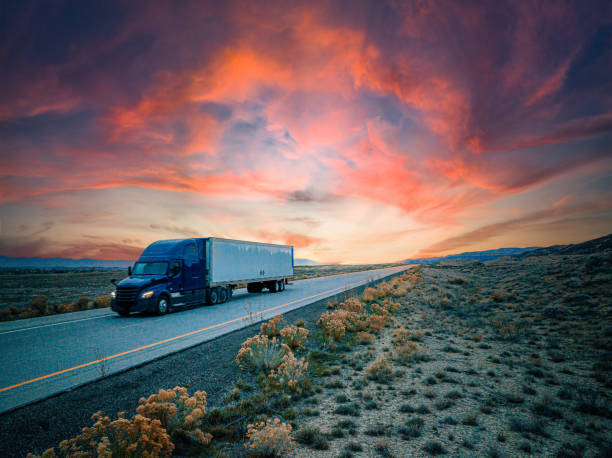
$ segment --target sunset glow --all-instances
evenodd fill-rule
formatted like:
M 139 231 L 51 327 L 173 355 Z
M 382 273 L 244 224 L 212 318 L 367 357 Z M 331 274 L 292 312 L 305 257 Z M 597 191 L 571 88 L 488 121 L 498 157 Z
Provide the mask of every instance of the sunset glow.
M 373 263 L 502 247 L 543 246 L 581 241 L 612 233 L 612 10 L 609 2 L 386 2 L 127 2 L 17 2 L 2 14 L 0 117 L 0 255 L 113 259 L 135 259 L 146 245 L 158 239 L 210 236 L 293 244 L 296 256 L 324 263 Z

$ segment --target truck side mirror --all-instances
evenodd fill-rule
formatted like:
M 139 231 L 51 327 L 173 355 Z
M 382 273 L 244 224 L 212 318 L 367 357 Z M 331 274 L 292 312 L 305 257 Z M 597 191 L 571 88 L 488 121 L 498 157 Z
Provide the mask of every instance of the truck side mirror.
M 132 272 L 132 267 L 130 266 L 128 266 L 128 276 L 131 276 Z
M 113 278 L 113 279 L 110 280 L 110 282 L 114 285 L 116 285 L 116 282 L 117 280 Z

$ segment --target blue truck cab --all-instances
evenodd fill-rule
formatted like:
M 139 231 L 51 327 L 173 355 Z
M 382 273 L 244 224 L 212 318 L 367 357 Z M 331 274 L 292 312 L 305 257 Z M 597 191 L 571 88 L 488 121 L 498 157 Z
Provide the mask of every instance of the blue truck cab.
M 264 288 L 272 292 L 279 292 L 284 290 L 289 277 L 293 276 L 293 247 L 289 246 L 209 237 L 157 241 L 147 247 L 133 266 L 128 269 L 128 277 L 118 282 L 111 280 L 116 288 L 111 294 L 111 309 L 121 315 L 126 316 L 133 312 L 151 312 L 162 315 L 175 308 L 195 305 L 225 303 L 232 295 L 233 289 L 239 285 L 247 285 L 248 293 L 261 293 Z
M 156 242 L 147 247 L 132 268 L 128 270 L 128 277 L 116 284 L 116 289 L 111 295 L 111 309 L 122 315 L 127 315 L 131 312 L 151 312 L 159 314 L 166 314 L 170 307 L 185 306 L 199 304 L 207 301 L 205 283 L 205 265 L 204 239 L 183 239 L 179 240 L 165 240 Z M 223 303 L 231 294 L 231 288 L 226 288 Z

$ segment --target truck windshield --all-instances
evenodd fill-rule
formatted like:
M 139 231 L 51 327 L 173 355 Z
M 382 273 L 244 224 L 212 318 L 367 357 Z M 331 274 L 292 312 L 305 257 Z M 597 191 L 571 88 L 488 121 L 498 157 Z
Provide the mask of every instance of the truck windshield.
M 137 262 L 134 266 L 132 274 L 135 275 L 165 275 L 167 272 L 168 262 Z

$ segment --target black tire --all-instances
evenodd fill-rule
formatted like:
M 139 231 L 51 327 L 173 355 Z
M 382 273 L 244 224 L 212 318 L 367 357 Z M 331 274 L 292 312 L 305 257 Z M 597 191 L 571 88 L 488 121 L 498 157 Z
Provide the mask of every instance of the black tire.
M 234 287 L 230 286 L 227 288 L 228 294 L 228 299 L 231 299 L 233 295 L 233 288 Z
M 276 281 L 272 281 L 268 283 L 268 288 L 271 293 L 276 293 L 278 290 L 278 282 Z
M 209 304 L 213 305 L 218 303 L 219 297 L 218 292 L 215 287 L 215 289 L 212 289 L 209 294 Z
M 281 291 L 281 292 L 285 290 L 285 285 L 284 280 L 280 280 L 279 283 L 279 291 Z
M 123 317 L 128 317 L 130 314 L 130 312 L 128 311 L 118 311 L 118 314 Z
M 163 315 L 167 313 L 168 313 L 170 305 L 168 297 L 165 295 L 161 295 L 158 300 L 156 310 L 156 314 L 159 315 Z
M 224 303 L 226 302 L 228 298 L 227 289 L 225 288 L 221 288 L 219 292 L 220 292 L 219 297 L 219 303 Z

